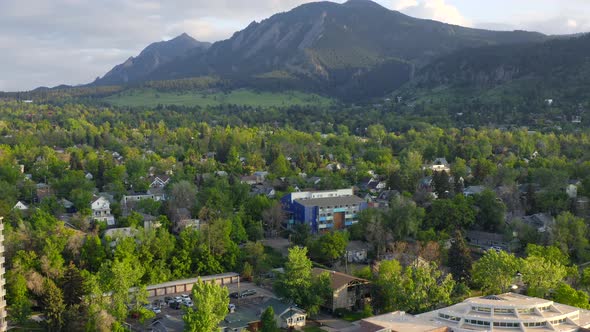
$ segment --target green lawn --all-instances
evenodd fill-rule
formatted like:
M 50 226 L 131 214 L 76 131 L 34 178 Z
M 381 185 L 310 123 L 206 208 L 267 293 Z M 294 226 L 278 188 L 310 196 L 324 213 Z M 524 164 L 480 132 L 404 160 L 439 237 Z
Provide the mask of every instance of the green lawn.
M 303 106 L 308 105 L 314 105 L 323 106 L 331 104 L 332 100 L 321 96 L 295 91 L 282 92 L 278 93 L 266 92 L 259 92 L 243 89 L 231 91 L 229 93 L 197 91 L 175 92 L 162 92 L 152 89 L 131 89 L 104 99 L 106 102 L 116 106 L 145 107 L 150 107 L 160 105 L 199 106 L 210 106 L 232 104 L 248 106 L 269 107 L 275 107 L 299 105 Z

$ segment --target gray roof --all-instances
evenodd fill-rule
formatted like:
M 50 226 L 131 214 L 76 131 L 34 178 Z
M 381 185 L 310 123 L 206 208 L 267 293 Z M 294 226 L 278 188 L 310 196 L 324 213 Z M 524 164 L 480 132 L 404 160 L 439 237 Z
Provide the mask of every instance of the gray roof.
M 280 299 L 272 298 L 267 301 L 263 305 L 265 308 L 272 307 L 275 315 L 280 315 L 284 313 L 289 309 L 286 315 L 280 316 L 283 318 L 288 318 L 283 316 L 290 316 L 296 313 L 305 313 L 303 309 L 298 308 L 295 304 L 279 300 Z
M 340 197 L 332 197 L 309 199 L 299 199 L 295 201 L 305 206 L 325 206 L 346 205 L 352 205 L 359 204 L 364 202 L 364 200 L 356 196 L 342 196 Z

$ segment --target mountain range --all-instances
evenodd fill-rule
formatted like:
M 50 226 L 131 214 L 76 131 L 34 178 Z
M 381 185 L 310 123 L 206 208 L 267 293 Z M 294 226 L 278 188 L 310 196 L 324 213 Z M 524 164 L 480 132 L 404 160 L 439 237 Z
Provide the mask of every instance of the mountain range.
M 399 89 L 425 90 L 446 87 L 474 86 L 484 88 L 505 84 L 517 79 L 548 76 L 548 67 L 554 72 L 558 67 L 562 81 L 566 72 L 576 77 L 576 66 L 588 66 L 588 54 L 586 46 L 590 40 L 584 36 L 571 39 L 524 31 L 493 31 L 469 28 L 423 19 L 414 18 L 385 8 L 369 0 L 351 0 L 342 4 L 327 2 L 308 3 L 258 22 L 254 22 L 228 39 L 211 44 L 199 42 L 185 34 L 168 41 L 151 44 L 138 55 L 115 67 L 89 86 L 136 85 L 148 82 L 203 77 L 224 82 L 224 86 L 266 89 L 295 89 L 310 90 L 350 101 L 364 100 L 385 95 Z

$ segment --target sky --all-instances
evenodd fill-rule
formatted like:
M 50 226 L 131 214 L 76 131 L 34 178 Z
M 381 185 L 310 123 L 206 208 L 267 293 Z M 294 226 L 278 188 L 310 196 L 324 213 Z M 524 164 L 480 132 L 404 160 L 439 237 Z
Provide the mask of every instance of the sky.
M 252 21 L 259 21 L 275 13 L 289 10 L 311 0 L 0 0 L 0 91 L 16 91 L 29 90 L 41 86 L 72 85 L 88 83 L 104 74 L 114 66 L 137 54 L 150 43 L 170 39 L 184 32 L 198 40 L 212 42 L 229 38 L 236 31 L 243 29 Z M 518 29 L 542 32 L 548 34 L 566 34 L 590 31 L 590 0 L 376 0 L 383 6 L 415 17 L 431 19 L 471 27 L 504 30 Z

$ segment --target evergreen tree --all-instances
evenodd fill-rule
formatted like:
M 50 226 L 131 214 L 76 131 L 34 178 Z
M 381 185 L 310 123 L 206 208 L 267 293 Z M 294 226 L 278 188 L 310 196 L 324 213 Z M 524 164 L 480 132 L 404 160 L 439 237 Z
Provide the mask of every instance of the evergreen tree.
M 444 171 L 439 172 L 434 172 L 433 177 L 434 190 L 438 197 L 439 198 L 449 198 L 452 188 L 449 175 Z
M 64 301 L 67 306 L 72 306 L 72 305 L 81 303 L 84 293 L 84 279 L 81 274 L 79 269 L 71 262 L 66 270 L 62 279 L 62 287 L 64 295 Z
M 58 288 L 52 280 L 46 279 L 44 283 L 44 293 L 42 299 L 44 309 L 44 313 L 46 318 L 45 322 L 47 325 L 48 331 L 61 331 L 64 324 L 63 315 L 66 308 L 64 301 L 63 293 L 60 288 Z
M 472 259 L 470 253 L 470 251 L 466 244 L 463 236 L 461 231 L 457 230 L 454 235 L 451 246 L 448 253 L 448 265 L 455 281 L 460 282 L 467 282 L 470 280 L 471 276 Z
M 274 308 L 269 306 L 263 313 L 261 317 L 261 332 L 277 332 L 279 331 L 275 317 Z

